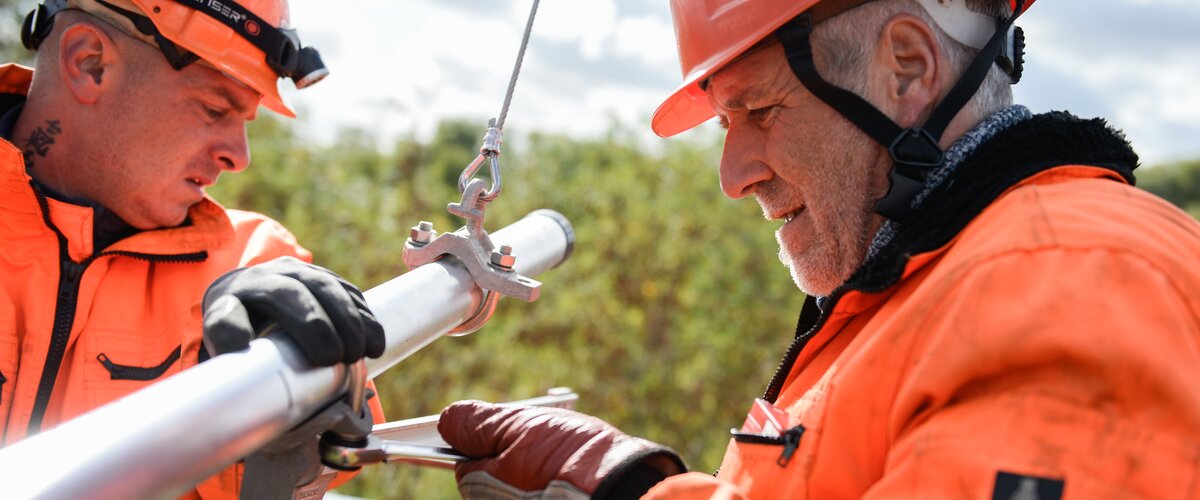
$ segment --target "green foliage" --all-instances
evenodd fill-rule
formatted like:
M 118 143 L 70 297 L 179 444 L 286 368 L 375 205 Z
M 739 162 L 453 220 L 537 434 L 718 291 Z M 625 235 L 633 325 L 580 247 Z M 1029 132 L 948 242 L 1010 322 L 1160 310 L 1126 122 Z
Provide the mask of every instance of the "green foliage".
M 731 428 L 740 424 L 753 397 L 760 395 L 790 340 L 801 298 L 775 256 L 774 223 L 765 222 L 753 200 L 731 201 L 719 194 L 716 165 L 720 144 L 668 143 L 661 153 L 648 153 L 627 130 L 616 129 L 603 139 L 581 140 L 546 134 L 507 139 L 503 159 L 504 194 L 489 207 L 487 228 L 496 230 L 541 207 L 559 210 L 573 222 L 578 236 L 574 255 L 562 266 L 543 275 L 542 299 L 530 304 L 506 298 L 489 324 L 471 336 L 438 340 L 376 380 L 389 420 L 432 414 L 454 400 L 474 398 L 501 401 L 535 396 L 554 386 L 570 386 L 581 394 L 579 410 L 602 417 L 624 430 L 677 448 L 695 470 L 712 471 L 718 466 Z M 298 138 L 284 122 L 265 117 L 251 124 L 253 166 L 244 173 L 224 177 L 212 194 L 228 206 L 263 212 L 285 223 L 314 254 L 317 261 L 368 289 L 404 272 L 400 254 L 409 226 L 428 219 L 442 232 L 462 225 L 445 212 L 445 204 L 458 199 L 456 176 L 476 154 L 484 124 L 445 122 L 429 142 L 401 138 L 385 153 L 375 148 L 376 138 L 363 131 L 345 130 L 331 146 L 315 146 Z M 341 491 L 374 498 L 457 498 L 452 472 L 403 465 L 371 467 Z
M 1195 218 L 1200 219 L 1200 160 L 1185 162 L 1140 169 L 1137 172 L 1138 186 L 1160 196 L 1183 209 Z

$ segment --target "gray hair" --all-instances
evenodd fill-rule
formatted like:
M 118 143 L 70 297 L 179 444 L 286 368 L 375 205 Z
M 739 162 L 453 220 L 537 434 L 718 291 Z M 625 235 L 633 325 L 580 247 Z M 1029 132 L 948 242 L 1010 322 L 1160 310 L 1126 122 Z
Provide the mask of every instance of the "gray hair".
M 878 37 L 886 23 L 899 14 L 910 14 L 925 22 L 935 34 L 938 43 L 955 71 L 961 75 L 976 57 L 979 51 L 953 39 L 938 26 L 923 8 L 913 0 L 880 0 L 870 2 L 820 23 L 813 34 L 814 45 L 823 48 L 825 59 L 822 69 L 826 79 L 861 96 L 865 96 L 866 81 L 864 77 L 867 61 Z M 1010 77 L 994 64 L 977 92 L 963 108 L 980 118 L 1013 104 Z M 966 0 L 966 5 L 973 10 L 993 17 L 1008 16 L 1011 12 L 1008 0 Z M 863 36 L 871 32 L 876 36 Z

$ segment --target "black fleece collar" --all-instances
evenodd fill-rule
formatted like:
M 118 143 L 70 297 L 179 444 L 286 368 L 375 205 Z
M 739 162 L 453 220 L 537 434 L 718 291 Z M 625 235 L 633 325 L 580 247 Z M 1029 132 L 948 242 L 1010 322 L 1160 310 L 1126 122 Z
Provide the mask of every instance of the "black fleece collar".
M 1109 127 L 1103 119 L 1082 119 L 1066 112 L 1052 112 L 1034 116 L 999 133 L 981 145 L 927 198 L 911 222 L 901 227 L 895 238 L 863 265 L 822 303 L 823 311 L 812 296 L 805 300 L 798 322 L 795 341 L 788 351 L 764 396 L 768 401 L 775 401 L 783 382 L 807 340 L 820 329 L 842 295 L 852 290 L 870 293 L 880 292 L 898 284 L 911 256 L 933 251 L 949 242 L 972 220 L 1006 190 L 1043 171 L 1063 165 L 1088 165 L 1108 169 L 1118 174 L 1132 185 L 1135 181 L 1133 171 L 1138 165 L 1138 158 L 1123 134 Z
M 1039 115 L 1009 128 L 984 143 L 930 196 L 911 223 L 901 228 L 896 238 L 872 259 L 859 268 L 841 288 L 846 290 L 880 291 L 898 283 L 910 256 L 932 251 L 946 244 L 1003 192 L 1038 173 L 1058 166 L 1075 164 L 1095 166 L 1112 170 L 1131 184 L 1136 183 L 1133 171 L 1138 165 L 1138 157 L 1122 134 L 1108 126 L 1103 119 L 1081 119 L 1066 112 L 1053 112 Z

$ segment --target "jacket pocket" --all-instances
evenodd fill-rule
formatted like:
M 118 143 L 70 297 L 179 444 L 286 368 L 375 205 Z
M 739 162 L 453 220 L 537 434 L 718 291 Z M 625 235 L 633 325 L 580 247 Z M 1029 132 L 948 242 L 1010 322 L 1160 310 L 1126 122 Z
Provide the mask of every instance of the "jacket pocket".
M 815 431 L 802 425 L 797 425 L 776 436 L 742 432 L 736 429 L 731 431 L 731 438 L 717 477 L 733 483 L 744 492 L 750 500 L 773 500 L 779 498 L 803 500 L 808 498 L 808 470 L 811 466 L 811 458 Z
M 147 381 L 154 380 L 160 377 L 181 357 L 181 347 L 176 347 L 165 359 L 156 366 L 148 367 L 143 367 L 119 364 L 113 361 L 103 352 L 97 355 L 97 359 L 109 373 L 112 380 L 124 380 Z
M 773 435 L 745 432 L 746 427 L 731 430 L 731 436 L 717 477 L 733 483 L 743 490 L 751 500 L 785 498 L 800 500 L 810 498 L 833 498 L 828 495 L 811 495 L 812 472 L 815 465 L 823 431 L 822 424 L 827 406 L 825 397 L 829 384 L 824 383 L 806 391 L 801 398 L 778 401 L 773 404 L 788 414 L 788 421 L 778 420 L 774 428 L 787 427 L 781 434 Z
M 805 429 L 801 424 L 787 430 L 782 434 L 775 436 L 763 434 L 746 433 L 735 430 L 731 430 L 732 439 L 739 443 L 744 443 L 764 445 L 774 445 L 780 447 L 780 453 L 775 462 L 779 467 L 786 467 L 793 457 L 801 442 Z

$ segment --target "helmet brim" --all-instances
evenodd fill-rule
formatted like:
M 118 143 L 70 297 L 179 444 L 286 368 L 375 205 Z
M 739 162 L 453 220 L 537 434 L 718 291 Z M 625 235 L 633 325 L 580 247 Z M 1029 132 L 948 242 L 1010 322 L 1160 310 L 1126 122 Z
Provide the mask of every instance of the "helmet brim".
M 651 129 L 660 137 L 667 138 L 688 130 L 714 117 L 715 113 L 708 101 L 706 92 L 701 89 L 698 81 L 689 81 L 674 91 L 654 112 L 651 122 Z
M 661 137 L 669 137 L 694 127 L 715 115 L 705 93 L 700 84 L 774 32 L 781 25 L 816 4 L 820 0 L 802 0 L 789 4 L 779 11 L 766 14 L 748 5 L 741 5 L 733 9 L 719 9 L 718 15 L 726 15 L 734 10 L 749 9 L 753 17 L 764 17 L 755 29 L 743 30 L 745 24 L 729 27 L 735 40 L 717 50 L 710 51 L 701 49 L 703 56 L 695 57 L 697 53 L 685 54 L 686 47 L 693 44 L 679 39 L 687 37 L 676 20 L 676 36 L 679 43 L 681 61 L 697 61 L 693 64 L 683 63 L 686 73 L 682 84 L 656 109 L 651 121 L 652 130 Z M 682 13 L 675 9 L 680 6 L 673 3 L 673 16 L 696 16 L 698 12 Z M 694 30 L 692 37 L 705 37 L 711 34 L 704 30 Z

